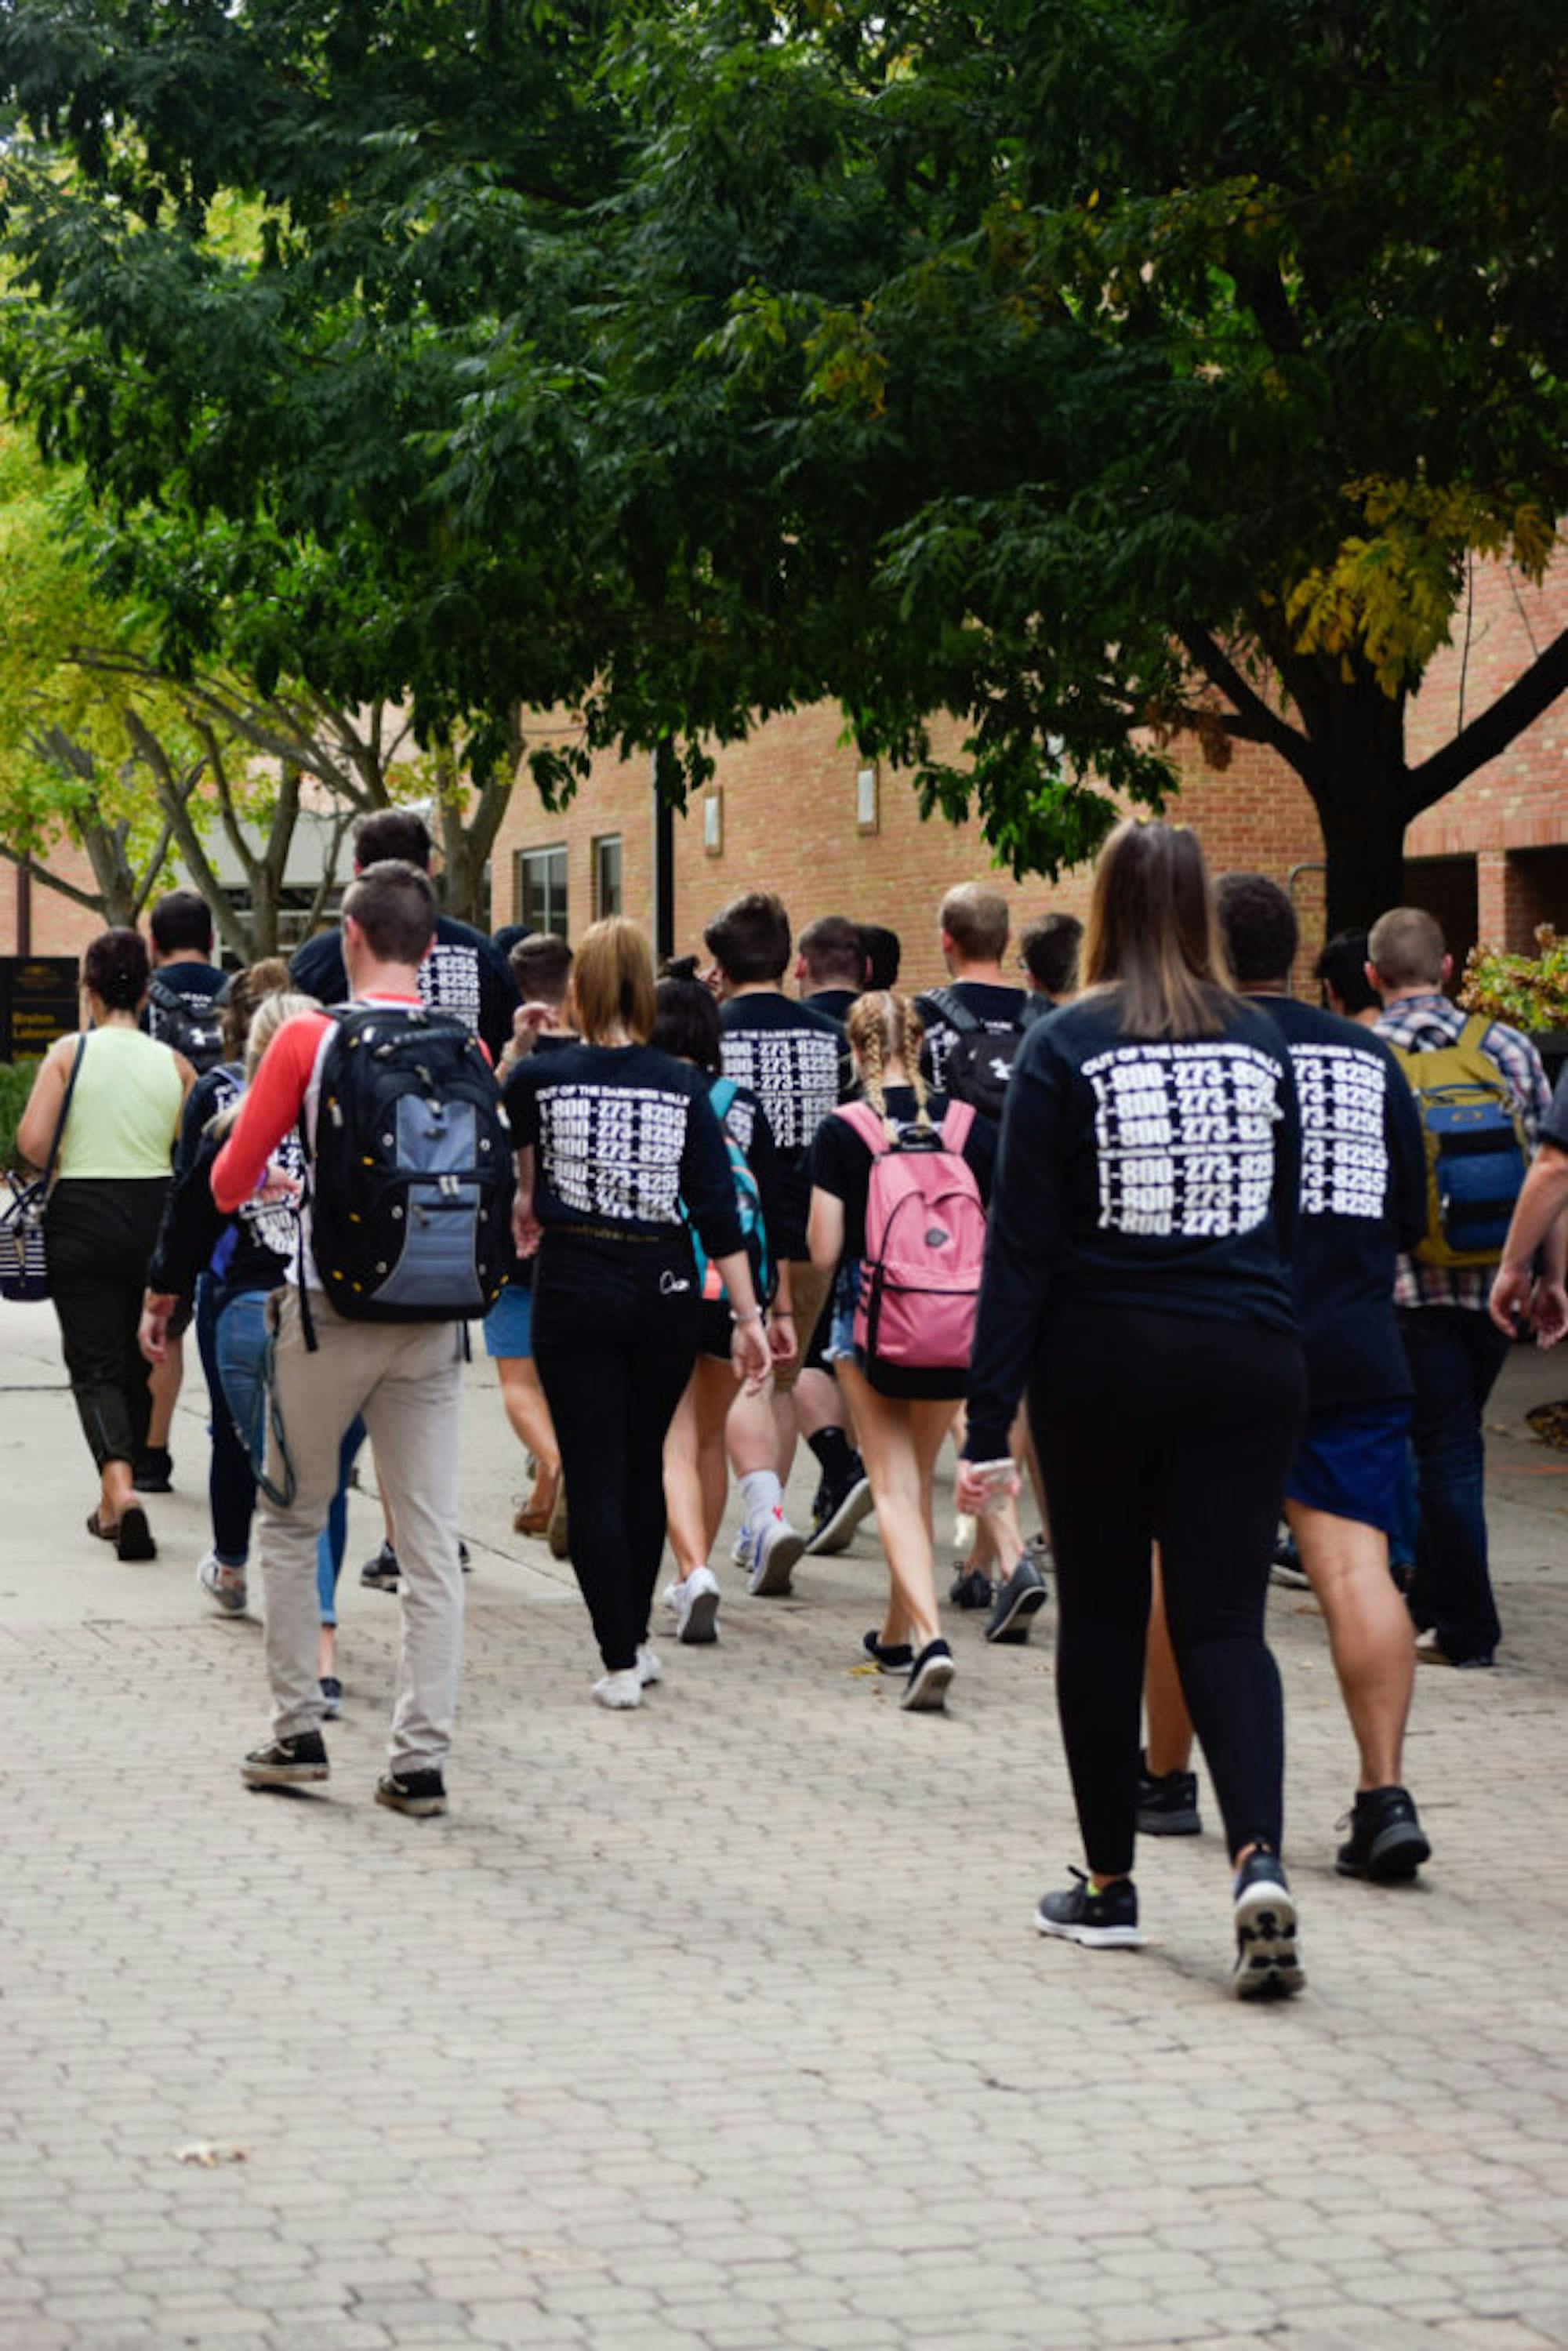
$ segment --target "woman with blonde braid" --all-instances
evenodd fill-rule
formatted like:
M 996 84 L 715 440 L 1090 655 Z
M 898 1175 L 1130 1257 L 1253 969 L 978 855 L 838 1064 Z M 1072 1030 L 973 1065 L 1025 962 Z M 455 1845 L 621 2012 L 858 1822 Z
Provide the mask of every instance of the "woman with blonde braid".
M 822 1122 L 812 1147 L 810 1248 L 817 1268 L 840 1268 L 829 1353 L 852 1405 L 889 1570 L 890 1595 L 883 1627 L 865 1635 L 864 1653 L 885 1672 L 907 1672 L 903 1706 L 909 1710 L 940 1710 L 955 1667 L 940 1633 L 934 1573 L 932 1522 L 932 1472 L 965 1382 L 964 1369 L 915 1371 L 869 1361 L 853 1342 L 853 1324 L 859 1263 L 866 1249 L 866 1211 L 874 1153 L 842 1110 Z M 928 1094 L 918 1070 L 923 1028 L 908 998 L 886 991 L 862 995 L 851 1009 L 846 1029 L 854 1063 L 868 1100 L 894 1142 L 918 1131 L 936 1143 L 949 1107 L 944 1095 Z M 992 1123 L 976 1116 L 954 1144 L 973 1172 L 983 1200 L 988 1196 L 998 1134 Z

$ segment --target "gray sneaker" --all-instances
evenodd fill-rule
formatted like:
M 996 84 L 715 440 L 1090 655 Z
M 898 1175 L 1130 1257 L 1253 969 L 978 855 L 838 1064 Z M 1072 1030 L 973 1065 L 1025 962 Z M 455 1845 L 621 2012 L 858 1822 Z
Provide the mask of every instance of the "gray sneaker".
M 1001 1587 L 984 1630 L 987 1642 L 1000 1645 L 1019 1645 L 1028 1642 L 1030 1618 L 1046 1604 L 1048 1589 L 1038 1567 L 1028 1557 L 1021 1559 Z
M 232 1615 L 244 1614 L 248 1601 L 246 1568 L 226 1566 L 210 1551 L 199 1563 L 195 1572 L 198 1586 L 222 1613 Z

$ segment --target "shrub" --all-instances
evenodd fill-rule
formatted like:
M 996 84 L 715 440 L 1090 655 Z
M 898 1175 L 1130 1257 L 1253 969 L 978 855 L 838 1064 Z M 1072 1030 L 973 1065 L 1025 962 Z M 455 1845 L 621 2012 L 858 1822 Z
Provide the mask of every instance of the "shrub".
M 1568 938 L 1560 938 L 1551 925 L 1542 925 L 1534 935 L 1539 954 L 1535 956 L 1505 954 L 1479 942 L 1467 960 L 1458 1002 L 1465 1010 L 1504 1021 L 1527 1033 L 1568 1030 Z
M 0 1063 L 0 1171 L 9 1170 L 16 1165 L 16 1125 L 26 1106 L 38 1064 L 37 1060 L 26 1060 L 14 1064 Z

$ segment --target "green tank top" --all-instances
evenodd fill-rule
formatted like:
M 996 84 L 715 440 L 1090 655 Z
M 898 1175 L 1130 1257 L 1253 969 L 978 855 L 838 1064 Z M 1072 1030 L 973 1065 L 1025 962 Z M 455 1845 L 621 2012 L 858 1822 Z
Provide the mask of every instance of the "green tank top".
M 183 1102 L 181 1077 L 171 1049 L 136 1030 L 113 1027 L 89 1032 L 60 1146 L 59 1179 L 145 1179 L 168 1176 Z

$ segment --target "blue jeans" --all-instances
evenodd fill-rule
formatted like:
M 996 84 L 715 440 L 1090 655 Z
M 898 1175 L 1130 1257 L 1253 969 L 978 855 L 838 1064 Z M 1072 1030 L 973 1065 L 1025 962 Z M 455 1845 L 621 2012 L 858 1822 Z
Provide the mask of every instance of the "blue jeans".
M 250 1506 L 254 1507 L 256 1472 L 266 1458 L 267 1401 L 263 1381 L 267 1293 L 252 1290 L 232 1298 L 218 1315 L 213 1348 L 219 1382 L 250 1477 Z M 318 1543 L 317 1580 L 322 1625 L 336 1625 L 335 1594 L 347 1542 L 347 1494 L 350 1473 L 365 1436 L 363 1420 L 356 1418 L 344 1438 L 340 1458 L 339 1479 L 326 1526 Z M 247 1547 L 242 1544 L 237 1560 L 226 1560 L 226 1564 L 244 1564 Z M 250 1512 L 245 1513 L 247 1536 Z
M 1490 1585 L 1484 1498 L 1483 1408 L 1511 1345 L 1482 1309 L 1433 1306 L 1399 1310 L 1398 1317 L 1415 1389 L 1411 1435 L 1416 1463 L 1420 1523 L 1416 1572 L 1409 1592 L 1411 1609 L 1418 1626 L 1433 1628 L 1443 1652 L 1455 1660 L 1490 1658 L 1501 1633 Z

